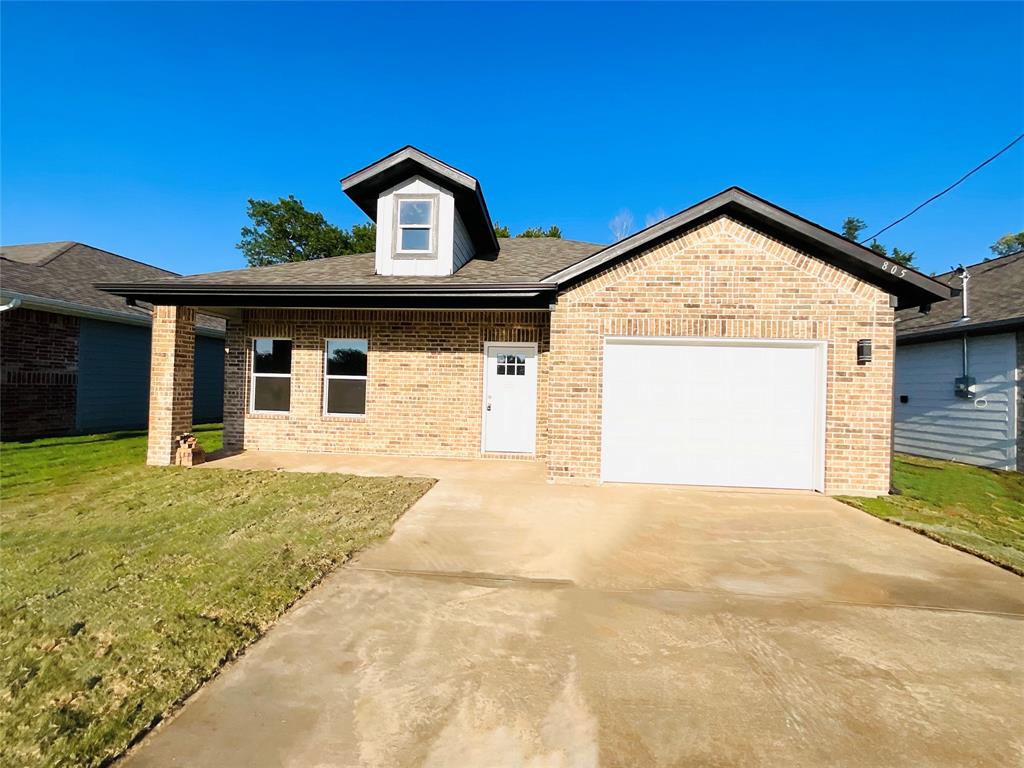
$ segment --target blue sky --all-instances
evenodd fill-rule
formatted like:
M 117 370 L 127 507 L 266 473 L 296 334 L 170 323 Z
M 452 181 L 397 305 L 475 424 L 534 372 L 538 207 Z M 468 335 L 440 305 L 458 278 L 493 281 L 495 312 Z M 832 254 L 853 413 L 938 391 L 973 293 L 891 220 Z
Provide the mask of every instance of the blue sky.
M 478 4 L 22 4 L 2 4 L 2 114 L 0 118 L 0 237 L 4 243 L 75 239 L 184 273 L 243 266 L 237 243 L 248 197 L 296 196 L 344 227 L 364 219 L 337 184 L 340 178 L 404 144 L 412 144 L 480 178 L 493 216 L 513 229 L 558 223 L 567 237 L 608 243 L 612 216 L 627 208 L 640 229 L 650 217 L 675 212 L 734 183 L 832 229 L 853 214 L 879 229 L 943 187 L 1024 131 L 1024 68 L 1018 47 L 1024 20 L 1023 4 Z M 881 240 L 914 251 L 926 272 L 981 260 L 997 236 L 1024 228 L 1024 142 Z

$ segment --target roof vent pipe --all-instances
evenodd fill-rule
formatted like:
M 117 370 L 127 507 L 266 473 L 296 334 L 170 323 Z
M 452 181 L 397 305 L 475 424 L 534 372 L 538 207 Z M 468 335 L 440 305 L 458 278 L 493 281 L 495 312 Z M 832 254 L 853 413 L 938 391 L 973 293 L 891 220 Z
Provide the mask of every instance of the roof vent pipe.
M 970 316 L 969 311 L 969 299 L 968 284 L 971 276 L 967 269 L 961 265 L 955 269 L 955 274 L 960 277 L 962 283 L 960 292 L 961 296 L 962 314 L 960 320 L 963 321 L 968 320 Z

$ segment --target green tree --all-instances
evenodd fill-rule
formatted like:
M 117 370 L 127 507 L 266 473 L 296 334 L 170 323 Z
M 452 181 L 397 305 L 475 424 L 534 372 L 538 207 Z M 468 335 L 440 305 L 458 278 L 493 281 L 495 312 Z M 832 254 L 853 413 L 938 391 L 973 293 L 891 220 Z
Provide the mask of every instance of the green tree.
M 990 250 L 998 257 L 1004 256 L 1024 250 L 1024 230 L 1015 234 L 1009 233 L 999 238 L 995 243 L 990 246 Z
M 494 224 L 494 233 L 496 237 L 501 238 L 507 238 L 511 237 L 510 231 L 508 227 L 504 225 L 498 224 Z
M 890 254 L 887 247 L 873 239 L 868 247 L 875 252 L 893 262 L 907 267 L 914 268 L 914 252 L 902 250 L 894 246 Z M 848 217 L 843 221 L 842 232 L 843 237 L 854 242 L 858 242 L 860 233 L 868 226 L 862 219 L 855 217 Z
M 525 230 L 516 236 L 519 238 L 554 238 L 561 239 L 562 235 L 559 226 L 553 225 L 546 230 L 540 227 L 532 227 Z
M 376 247 L 376 224 L 372 222 L 353 225 L 348 235 L 348 241 L 344 253 L 339 255 L 375 253 Z M 341 232 L 345 233 L 344 228 Z
M 843 237 L 854 242 L 859 241 L 859 233 L 868 226 L 863 220 L 855 217 L 848 217 L 843 221 L 842 232 Z
M 900 264 L 911 268 L 915 268 L 914 258 L 915 252 L 909 251 L 904 251 L 894 246 L 891 252 L 888 256 L 890 260 Z
M 349 231 L 328 223 L 321 213 L 307 210 L 301 201 L 290 195 L 275 202 L 264 200 L 249 199 L 247 214 L 252 224 L 241 228 L 241 240 L 236 246 L 245 256 L 249 266 L 254 267 L 290 262 L 313 260 L 349 254 L 371 252 L 375 249 L 376 229 L 373 223 L 356 225 Z

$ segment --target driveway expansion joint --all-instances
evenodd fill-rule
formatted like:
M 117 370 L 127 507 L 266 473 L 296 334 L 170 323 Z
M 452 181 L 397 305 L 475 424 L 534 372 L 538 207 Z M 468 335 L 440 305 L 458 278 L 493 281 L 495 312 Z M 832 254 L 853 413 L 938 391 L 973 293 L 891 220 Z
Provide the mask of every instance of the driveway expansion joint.
M 564 579 L 462 571 L 445 571 L 418 569 L 371 567 L 350 564 L 342 566 L 342 570 L 390 575 L 395 576 L 458 581 L 483 586 L 487 585 L 517 587 L 571 589 L 599 594 L 620 595 L 661 593 L 670 594 L 674 593 L 726 598 L 732 597 L 809 605 L 836 606 L 858 608 L 926 611 L 931 612 L 980 615 L 1020 620 L 1024 620 L 1024 612 L 1009 612 L 951 607 L 938 605 L 855 601 L 766 594 L 728 590 L 672 586 L 617 588 L 584 586 L 570 579 Z
M 355 564 L 341 566 L 346 570 L 402 576 L 456 580 L 474 583 L 492 583 L 504 585 L 557 588 L 578 587 L 575 582 L 566 579 L 544 578 L 465 571 L 445 571 L 393 568 L 368 567 Z

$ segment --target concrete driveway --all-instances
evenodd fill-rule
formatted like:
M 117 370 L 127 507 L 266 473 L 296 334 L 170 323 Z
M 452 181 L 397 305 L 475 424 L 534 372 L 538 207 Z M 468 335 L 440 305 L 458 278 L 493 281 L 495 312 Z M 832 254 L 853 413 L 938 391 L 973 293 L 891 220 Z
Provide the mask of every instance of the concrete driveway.
M 240 660 L 227 668 L 127 758 L 129 766 L 574 766 L 1009 766 L 1024 762 L 1024 581 L 993 566 L 820 496 L 631 486 L 548 486 L 536 464 L 246 454 L 218 465 L 436 476 L 442 479 L 400 522 L 392 538 L 335 573 L 306 597 Z

